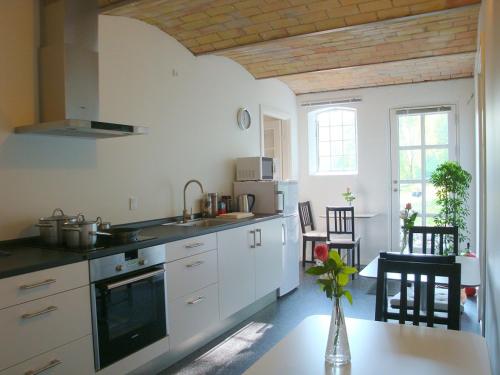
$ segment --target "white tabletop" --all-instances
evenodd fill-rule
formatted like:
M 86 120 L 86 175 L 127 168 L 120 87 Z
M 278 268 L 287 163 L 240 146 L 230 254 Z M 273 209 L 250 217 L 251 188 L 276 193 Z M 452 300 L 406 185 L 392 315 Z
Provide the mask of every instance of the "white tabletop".
M 480 277 L 480 268 L 479 259 L 470 257 L 460 256 L 456 256 L 456 262 L 461 264 L 461 285 L 465 287 L 468 286 L 472 287 L 479 286 L 481 282 Z M 359 274 L 361 276 L 371 278 L 377 278 L 378 265 L 378 261 L 379 257 L 378 256 L 368 264 Z M 399 280 L 401 275 L 393 273 L 388 273 L 387 276 L 390 279 Z M 436 282 L 439 282 L 439 278 L 436 278 Z
M 372 218 L 378 215 L 377 213 L 356 213 L 355 211 L 354 217 L 356 218 L 363 219 Z M 320 214 L 320 218 L 326 218 L 326 214 Z
M 346 319 L 351 355 L 351 363 L 341 368 L 332 368 L 325 365 L 324 356 L 327 339 L 330 316 L 315 315 L 307 318 L 287 336 L 246 371 L 244 375 L 389 375 L 472 375 L 491 375 L 485 339 L 472 333 L 434 328 L 420 327 L 356 319 Z

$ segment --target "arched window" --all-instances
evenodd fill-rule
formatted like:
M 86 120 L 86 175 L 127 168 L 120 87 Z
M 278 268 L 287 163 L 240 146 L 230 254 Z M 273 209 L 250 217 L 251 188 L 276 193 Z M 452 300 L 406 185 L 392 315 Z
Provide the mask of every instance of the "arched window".
M 325 174 L 356 174 L 358 169 L 357 154 L 357 116 L 356 109 L 343 107 L 331 107 L 326 109 L 310 112 L 308 118 L 309 126 L 310 174 L 314 174 L 318 175 Z

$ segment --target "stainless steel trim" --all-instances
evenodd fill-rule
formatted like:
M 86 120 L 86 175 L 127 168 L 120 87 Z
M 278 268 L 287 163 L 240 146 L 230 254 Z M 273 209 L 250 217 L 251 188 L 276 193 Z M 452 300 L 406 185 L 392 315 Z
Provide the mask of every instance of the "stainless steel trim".
M 262 230 L 260 229 L 256 229 L 256 231 L 255 232 L 259 234 L 259 242 L 255 245 L 261 247 L 262 245 Z
M 99 336 L 98 332 L 97 313 L 96 299 L 95 284 L 91 284 L 90 292 L 91 296 L 91 312 L 92 320 L 92 332 L 94 355 L 94 366 L 96 370 L 100 369 L 99 346 L 99 342 L 98 338 Z
M 199 266 L 203 264 L 205 262 L 203 261 L 199 261 L 189 264 L 186 265 L 187 268 L 191 268 Z
M 56 306 L 50 306 L 42 310 L 32 313 L 28 313 L 21 315 L 21 318 L 24 319 L 30 319 L 34 317 L 49 313 L 58 309 Z
M 201 296 L 200 296 L 195 299 L 191 301 L 188 301 L 187 304 L 192 305 L 196 304 L 203 301 L 204 299 L 205 301 L 205 297 Z
M 186 246 L 184 247 L 189 249 L 199 247 L 204 245 L 204 243 L 202 242 L 197 242 L 199 243 L 188 244 L 190 245 L 184 245 Z
M 51 284 L 56 282 L 56 279 L 46 279 L 46 280 L 38 282 L 31 284 L 24 284 L 20 286 L 19 285 L 19 289 L 26 290 L 35 288 L 46 285 Z
M 162 268 L 161 270 L 157 270 L 153 271 L 123 280 L 113 283 L 107 285 L 106 288 L 109 290 L 111 290 L 118 287 L 126 285 L 130 283 L 142 280 L 161 274 L 165 272 Z
M 253 236 L 253 244 L 249 246 L 251 247 L 249 248 L 255 248 L 256 246 L 256 235 L 255 230 L 251 230 L 250 232 Z
M 24 375 L 35 375 L 44 372 L 49 369 L 59 365 L 63 362 L 57 359 L 54 359 L 45 365 L 37 369 L 31 370 L 25 372 Z

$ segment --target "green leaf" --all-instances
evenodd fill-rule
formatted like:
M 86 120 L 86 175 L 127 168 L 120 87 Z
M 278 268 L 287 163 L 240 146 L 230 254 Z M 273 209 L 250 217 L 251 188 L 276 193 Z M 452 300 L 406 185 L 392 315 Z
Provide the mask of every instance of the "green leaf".
M 333 260 L 335 263 L 337 267 L 342 267 L 344 263 L 343 262 L 340 256 L 337 251 L 333 250 L 329 252 L 329 258 Z
M 356 273 L 358 270 L 354 267 L 344 266 L 341 271 L 344 273 L 349 275 L 352 274 Z
M 351 305 L 352 305 L 353 301 L 352 295 L 349 290 L 343 290 L 342 294 L 344 295 Z
M 327 272 L 327 270 L 322 266 L 315 266 L 306 270 L 306 273 L 312 275 L 317 275 L 315 276 L 321 275 Z
M 337 276 L 337 282 L 339 286 L 344 286 L 348 284 L 349 282 L 349 277 L 347 274 L 343 273 L 339 273 Z

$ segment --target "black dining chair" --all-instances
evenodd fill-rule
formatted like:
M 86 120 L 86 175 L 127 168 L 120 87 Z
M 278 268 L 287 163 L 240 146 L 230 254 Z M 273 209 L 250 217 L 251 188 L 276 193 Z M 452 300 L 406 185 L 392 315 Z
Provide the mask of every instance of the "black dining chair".
M 327 237 L 326 232 L 321 232 L 317 231 L 314 222 L 310 201 L 304 202 L 298 202 L 299 215 L 302 233 L 303 241 L 303 249 L 302 264 L 304 268 L 307 261 L 306 258 L 307 243 L 311 241 L 311 258 L 310 262 L 314 262 L 314 249 L 317 242 L 326 242 Z
M 452 236 L 453 242 L 452 254 L 458 255 L 459 240 L 458 239 L 458 227 L 415 226 L 409 230 L 409 236 L 408 240 L 409 250 L 410 254 L 414 252 L 415 238 L 418 233 L 422 238 L 422 254 L 427 254 L 425 253 L 444 255 L 446 243 Z M 429 234 L 430 236 L 430 246 L 428 250 L 429 240 Z
M 340 255 L 342 250 L 346 250 L 348 253 L 348 264 L 360 270 L 360 237 L 355 235 L 355 222 L 354 207 L 340 207 L 326 206 L 327 232 L 327 244 L 330 249 L 337 249 Z M 354 274 L 352 274 L 352 278 L 354 279 Z
M 401 324 L 408 322 L 418 325 L 422 322 L 431 328 L 436 324 L 444 324 L 449 329 L 460 330 L 460 300 L 461 264 L 455 262 L 455 256 L 424 255 L 410 254 L 399 254 L 381 253 L 378 262 L 377 287 L 376 297 L 375 320 L 379 321 L 396 320 Z M 398 310 L 390 311 L 388 305 L 387 286 L 387 273 L 396 273 L 401 275 L 400 296 L 400 305 Z M 445 312 L 437 312 L 435 305 L 435 295 L 436 277 L 446 277 L 448 281 L 447 307 Z M 420 308 L 421 296 L 423 287 L 427 293 L 426 301 L 427 305 L 424 315 Z M 408 291 L 407 287 L 409 280 L 414 283 L 412 303 L 408 305 Z M 422 281 L 424 276 L 426 280 Z

